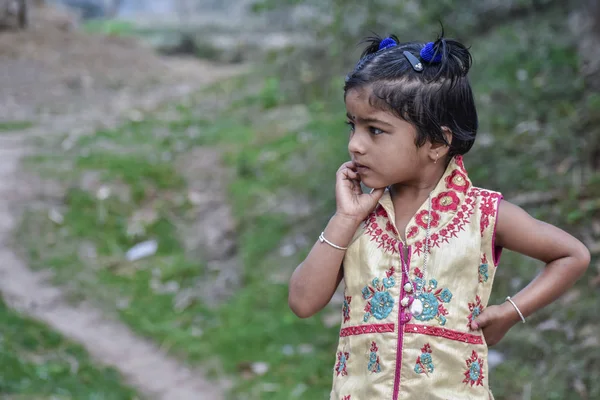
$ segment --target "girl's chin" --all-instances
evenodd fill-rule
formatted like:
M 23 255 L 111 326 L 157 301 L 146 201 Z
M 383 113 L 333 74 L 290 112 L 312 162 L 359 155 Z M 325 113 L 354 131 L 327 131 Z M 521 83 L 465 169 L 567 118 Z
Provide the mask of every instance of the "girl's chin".
M 367 193 L 379 188 L 385 188 L 388 186 L 374 180 L 365 179 L 363 178 L 361 182 L 364 187 L 368 188 Z

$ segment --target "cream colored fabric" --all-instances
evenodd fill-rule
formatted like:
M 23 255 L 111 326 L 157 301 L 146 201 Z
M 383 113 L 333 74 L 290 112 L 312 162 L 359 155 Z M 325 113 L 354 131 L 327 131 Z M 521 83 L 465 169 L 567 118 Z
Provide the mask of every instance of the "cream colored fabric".
M 334 367 L 331 400 L 470 399 L 492 399 L 488 384 L 487 346 L 481 332 L 468 330 L 469 320 L 487 305 L 492 286 L 499 249 L 494 249 L 495 218 L 501 194 L 473 187 L 464 168 L 461 157 L 454 157 L 432 194 L 432 215 L 430 235 L 430 251 L 426 274 L 422 277 L 428 203 L 426 201 L 406 227 L 406 245 L 402 244 L 396 232 L 393 204 L 387 190 L 374 211 L 361 226 L 347 252 L 344 261 L 345 300 L 342 311 L 343 319 Z M 427 286 L 420 298 L 426 306 L 421 317 L 411 316 L 401 304 L 401 299 L 410 294 L 403 289 L 407 281 L 402 272 L 402 253 L 409 269 L 410 279 Z

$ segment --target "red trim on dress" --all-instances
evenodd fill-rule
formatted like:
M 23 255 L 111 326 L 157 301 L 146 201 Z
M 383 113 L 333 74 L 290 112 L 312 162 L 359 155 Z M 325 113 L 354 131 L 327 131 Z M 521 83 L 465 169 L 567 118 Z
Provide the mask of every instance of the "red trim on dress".
M 340 337 L 344 337 L 360 335 L 372 333 L 383 333 L 394 332 L 395 328 L 395 324 L 391 323 L 386 324 L 370 324 L 366 325 L 352 326 L 341 329 L 340 333 Z
M 402 364 L 404 328 L 402 330 L 402 326 L 406 321 L 402 320 L 403 313 L 399 304 L 398 317 L 398 335 L 396 351 L 396 359 L 395 374 L 393 394 L 393 400 L 398 400 L 400 385 L 400 380 Z M 402 265 L 402 267 L 400 272 L 402 277 L 402 283 L 400 287 L 400 299 L 404 294 L 404 286 L 408 281 L 408 277 L 401 271 L 404 271 L 404 257 L 402 253 L 400 258 Z M 406 246 L 406 260 L 407 264 L 406 269 L 410 271 L 410 263 L 412 251 L 411 246 Z
M 494 222 L 494 226 L 492 239 L 492 243 L 493 259 L 494 267 L 498 266 L 502 252 L 503 248 L 499 246 L 497 247 L 495 243 L 496 243 L 496 236 L 497 220 L 499 207 L 500 203 L 503 198 L 502 194 L 498 198 L 495 209 L 495 216 L 496 218 Z
M 411 324 L 407 324 L 404 328 L 404 332 L 409 333 L 422 334 L 432 336 L 439 337 L 471 344 L 483 344 L 483 340 L 482 336 L 467 333 L 434 326 Z

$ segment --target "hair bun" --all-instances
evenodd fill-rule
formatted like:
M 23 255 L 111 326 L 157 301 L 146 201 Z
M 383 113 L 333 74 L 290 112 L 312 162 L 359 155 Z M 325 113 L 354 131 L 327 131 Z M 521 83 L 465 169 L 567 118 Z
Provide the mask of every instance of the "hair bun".
M 420 54 L 421 58 L 425 61 L 429 63 L 440 63 L 442 60 L 443 53 L 436 48 L 434 42 L 429 42 L 421 49 Z
M 388 37 L 384 39 L 379 43 L 378 50 L 383 50 L 389 48 L 394 47 L 398 45 L 397 41 L 395 40 L 391 37 Z

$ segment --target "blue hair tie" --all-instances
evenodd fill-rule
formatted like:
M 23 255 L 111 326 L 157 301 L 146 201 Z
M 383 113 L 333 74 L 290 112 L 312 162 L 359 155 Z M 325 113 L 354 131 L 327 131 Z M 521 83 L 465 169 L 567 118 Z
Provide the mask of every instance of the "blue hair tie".
M 421 58 L 425 61 L 429 63 L 438 63 L 442 61 L 442 52 L 438 51 L 436 55 L 436 51 L 434 47 L 434 42 L 430 42 L 425 45 L 425 47 L 421 49 L 420 54 Z
M 393 47 L 397 46 L 398 44 L 393 38 L 389 37 L 387 37 L 380 42 L 378 49 L 378 51 Z

